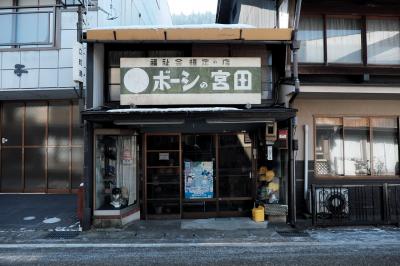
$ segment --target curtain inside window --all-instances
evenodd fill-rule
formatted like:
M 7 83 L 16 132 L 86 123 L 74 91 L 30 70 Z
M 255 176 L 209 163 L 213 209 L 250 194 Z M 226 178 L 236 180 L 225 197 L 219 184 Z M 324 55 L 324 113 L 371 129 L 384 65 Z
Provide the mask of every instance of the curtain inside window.
M 314 63 L 324 63 L 324 53 L 323 30 L 323 21 L 322 17 L 305 17 L 300 20 L 299 31 L 298 36 L 301 41 L 301 46 L 299 52 L 299 62 Z
M 400 20 L 397 18 L 393 19 L 367 19 L 367 38 L 368 64 L 400 64 Z
M 344 18 L 327 18 L 327 56 L 328 62 L 335 63 L 361 63 L 361 26 L 360 19 Z
M 370 165 L 371 161 L 370 148 L 370 139 L 369 122 L 368 118 L 355 118 L 347 117 L 343 119 L 344 127 L 344 144 L 345 166 L 345 175 L 370 175 L 370 171 L 371 169 Z
M 315 166 L 315 170 L 318 175 L 327 175 L 336 176 L 344 174 L 343 165 L 343 127 L 341 118 L 316 118 L 316 134 L 315 159 L 316 163 Z
M 371 118 L 371 124 L 373 132 L 372 145 L 373 143 L 373 149 L 372 175 L 397 175 L 399 171 L 398 139 L 397 132 L 397 118 Z

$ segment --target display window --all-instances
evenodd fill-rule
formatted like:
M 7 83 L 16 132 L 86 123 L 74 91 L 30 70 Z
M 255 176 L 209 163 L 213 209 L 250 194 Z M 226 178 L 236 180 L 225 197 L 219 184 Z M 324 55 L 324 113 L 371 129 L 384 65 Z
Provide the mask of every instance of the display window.
M 95 204 L 96 210 L 110 211 L 111 210 L 121 210 L 134 205 L 138 204 L 137 174 L 138 168 L 137 160 L 138 154 L 137 136 L 133 135 L 115 135 L 97 134 L 95 138 L 95 199 Z

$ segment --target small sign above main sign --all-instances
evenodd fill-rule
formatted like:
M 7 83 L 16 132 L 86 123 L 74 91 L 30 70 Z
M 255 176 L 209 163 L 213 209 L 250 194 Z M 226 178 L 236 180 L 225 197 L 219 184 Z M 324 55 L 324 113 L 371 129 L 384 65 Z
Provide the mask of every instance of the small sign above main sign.
M 261 104 L 261 62 L 260 58 L 241 58 L 237 57 L 233 58 L 186 58 L 121 58 L 121 95 L 120 97 L 121 105 L 193 105 L 200 104 L 205 105 L 228 104 Z

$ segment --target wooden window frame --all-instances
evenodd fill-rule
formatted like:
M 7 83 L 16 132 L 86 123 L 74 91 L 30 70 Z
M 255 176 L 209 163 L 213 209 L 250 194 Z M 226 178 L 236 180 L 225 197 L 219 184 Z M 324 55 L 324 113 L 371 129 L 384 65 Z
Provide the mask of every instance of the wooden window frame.
M 371 69 L 378 74 L 381 72 L 388 72 L 398 73 L 398 69 L 400 68 L 400 65 L 376 64 L 368 64 L 368 54 L 367 31 L 367 19 L 392 19 L 396 18 L 400 21 L 400 16 L 396 15 L 381 15 L 359 14 L 347 14 L 325 13 L 308 13 L 306 12 L 303 16 L 303 18 L 317 17 L 322 19 L 323 27 L 323 53 L 324 61 L 323 63 L 307 62 L 299 62 L 300 67 L 306 69 L 305 74 L 311 74 L 313 73 L 308 73 L 310 68 L 310 72 L 315 72 L 312 67 L 316 67 L 320 70 L 320 66 L 330 67 L 335 72 L 334 68 L 339 68 L 343 67 L 348 68 L 354 68 L 361 69 L 361 72 L 365 73 L 370 71 L 366 71 Z M 328 62 L 327 35 L 327 19 L 332 17 L 337 18 L 351 18 L 360 19 L 361 27 L 360 26 L 361 36 L 361 63 L 334 63 Z M 349 73 L 347 69 L 344 73 Z
M 396 119 L 397 123 L 397 129 L 398 151 L 398 162 L 400 162 L 400 117 L 395 115 L 378 115 L 374 116 L 356 115 L 331 115 L 313 115 L 313 145 L 314 167 L 315 170 L 316 158 L 316 141 L 317 137 L 316 132 L 317 128 L 316 119 L 321 118 L 340 118 L 343 124 L 343 119 L 348 118 L 367 118 L 369 123 L 369 128 L 370 156 L 373 157 L 373 129 L 371 126 L 371 118 L 389 118 Z M 343 175 L 320 175 L 314 171 L 316 179 L 320 179 L 350 180 L 354 179 L 359 180 L 367 179 L 377 180 L 381 180 L 385 179 L 390 180 L 397 180 L 400 178 L 400 174 L 394 175 L 372 175 L 373 161 L 372 158 L 370 164 L 371 174 L 367 175 L 345 175 L 344 161 L 345 157 L 344 129 L 343 125 L 343 130 L 342 136 L 343 142 Z

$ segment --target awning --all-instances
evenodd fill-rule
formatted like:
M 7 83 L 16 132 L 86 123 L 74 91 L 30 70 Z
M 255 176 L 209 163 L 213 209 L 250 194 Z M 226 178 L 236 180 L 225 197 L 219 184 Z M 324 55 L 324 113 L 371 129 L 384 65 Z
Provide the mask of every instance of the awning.
M 233 40 L 256 41 L 290 41 L 292 36 L 292 29 L 288 28 L 281 29 L 277 28 L 251 28 L 239 25 L 225 25 L 218 24 L 214 25 L 209 25 L 193 27 L 188 26 L 164 27 L 149 26 L 147 27 L 128 27 L 108 28 L 88 29 L 86 35 L 86 42 L 103 41 L 216 41 Z
M 188 122 L 192 123 L 196 122 L 208 124 L 250 124 L 265 123 L 269 121 L 280 121 L 288 119 L 296 115 L 297 110 L 289 108 L 265 108 L 243 109 L 231 107 L 192 107 L 188 108 L 139 108 L 121 109 L 99 110 L 87 110 L 82 113 L 84 119 L 88 121 L 100 123 L 112 123 L 118 125 L 139 125 L 184 124 Z

